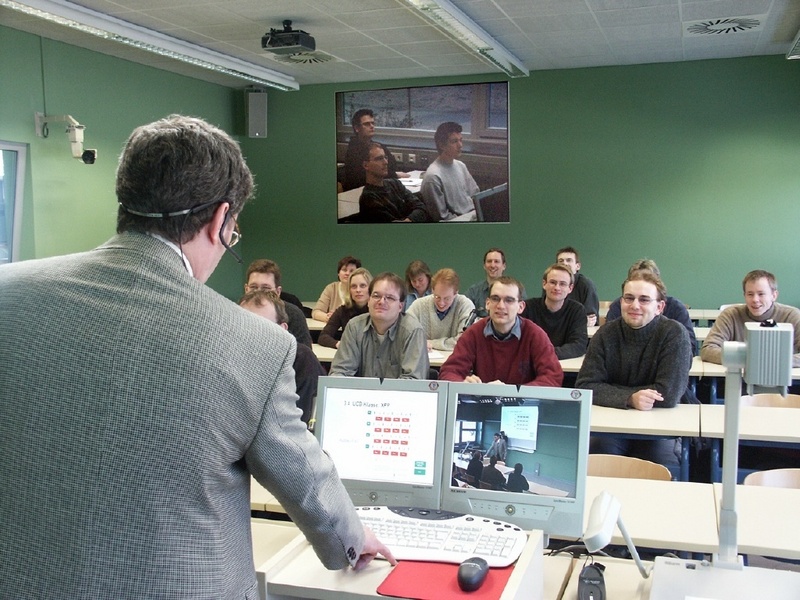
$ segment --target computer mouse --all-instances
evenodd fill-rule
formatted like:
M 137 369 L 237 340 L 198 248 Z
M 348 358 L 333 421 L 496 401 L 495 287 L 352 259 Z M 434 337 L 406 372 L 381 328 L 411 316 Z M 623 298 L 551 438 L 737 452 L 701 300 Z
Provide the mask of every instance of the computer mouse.
M 485 580 L 489 572 L 489 566 L 486 560 L 480 557 L 472 557 L 461 563 L 458 569 L 457 576 L 458 585 L 462 591 L 469 592 L 479 589 Z

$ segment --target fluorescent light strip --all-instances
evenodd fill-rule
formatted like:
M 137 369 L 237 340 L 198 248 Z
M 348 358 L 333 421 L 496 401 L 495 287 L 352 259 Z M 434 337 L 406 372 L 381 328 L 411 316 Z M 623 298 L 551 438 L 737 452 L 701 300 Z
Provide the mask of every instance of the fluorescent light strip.
M 0 0 L 0 5 L 11 9 L 92 35 L 196 66 L 247 81 L 251 83 L 287 91 L 300 89 L 297 81 L 290 76 L 193 44 L 124 21 L 68 2 L 47 0 L 28 0 L 24 3 L 13 0 Z
M 529 71 L 522 62 L 509 52 L 497 41 L 448 0 L 406 0 L 407 3 L 453 39 L 477 54 L 487 62 L 500 69 L 512 77 L 523 77 L 529 75 Z

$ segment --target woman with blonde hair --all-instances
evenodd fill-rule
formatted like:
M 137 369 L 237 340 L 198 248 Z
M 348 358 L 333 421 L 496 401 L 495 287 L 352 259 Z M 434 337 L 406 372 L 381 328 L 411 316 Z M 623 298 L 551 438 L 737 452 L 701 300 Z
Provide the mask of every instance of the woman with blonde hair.
M 343 331 L 347 324 L 352 318 L 368 311 L 369 287 L 373 277 L 366 268 L 358 268 L 349 275 L 349 293 L 346 303 L 335 310 L 320 334 L 318 343 L 323 346 L 334 348 L 338 348 Z

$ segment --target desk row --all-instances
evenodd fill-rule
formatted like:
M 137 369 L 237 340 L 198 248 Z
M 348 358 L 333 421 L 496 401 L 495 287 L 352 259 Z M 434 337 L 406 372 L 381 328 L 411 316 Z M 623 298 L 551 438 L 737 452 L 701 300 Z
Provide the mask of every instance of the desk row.
M 722 494 L 722 484 L 663 481 L 587 476 L 584 518 L 584 527 L 588 521 L 589 510 L 595 497 L 605 490 L 620 499 L 625 526 L 637 546 L 666 550 L 676 550 L 704 554 L 716 552 L 719 546 L 719 516 Z M 739 552 L 745 554 L 766 555 L 790 559 L 800 559 L 800 518 L 794 509 L 800 502 L 800 490 L 739 485 L 737 489 L 738 535 Z M 284 509 L 271 494 L 253 479 L 251 485 L 251 510 L 272 513 L 285 513 Z M 616 529 L 612 544 L 625 544 L 621 534 Z

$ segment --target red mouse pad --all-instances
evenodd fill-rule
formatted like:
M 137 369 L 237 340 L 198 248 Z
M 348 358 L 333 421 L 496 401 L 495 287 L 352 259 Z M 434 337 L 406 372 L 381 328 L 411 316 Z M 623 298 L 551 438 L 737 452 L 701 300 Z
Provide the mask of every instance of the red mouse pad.
M 502 568 L 491 568 L 483 584 L 477 591 L 465 592 L 458 587 L 457 576 L 459 565 L 446 563 L 406 561 L 400 561 L 377 589 L 378 594 L 421 600 L 445 600 L 451 598 L 465 599 L 497 600 L 501 595 L 514 568 L 514 565 Z

